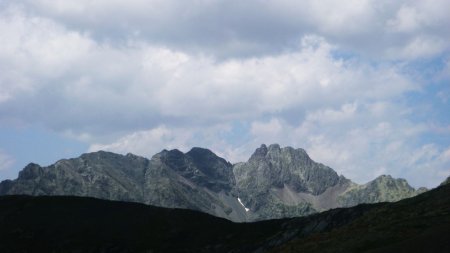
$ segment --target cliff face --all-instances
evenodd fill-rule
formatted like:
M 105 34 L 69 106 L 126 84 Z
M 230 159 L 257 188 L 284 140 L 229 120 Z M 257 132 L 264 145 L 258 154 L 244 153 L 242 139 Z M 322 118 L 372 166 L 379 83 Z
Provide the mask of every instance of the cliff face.
M 234 221 L 245 221 L 246 217 L 245 210 L 234 195 L 232 190 L 235 184 L 232 169 L 232 165 L 222 158 L 217 156 L 209 150 L 197 148 L 194 148 L 185 154 L 177 150 L 164 151 L 152 157 L 145 175 L 145 183 L 143 188 L 144 196 L 144 203 L 158 206 L 180 208 L 185 208 L 205 212 L 213 215 L 230 219 Z
M 29 195 L 57 195 L 88 196 L 104 199 L 137 202 L 165 207 L 183 208 L 201 211 L 235 221 L 250 221 L 288 217 L 301 216 L 337 207 L 352 206 L 361 203 L 371 203 L 383 201 L 395 201 L 416 195 L 424 190 L 415 191 L 404 179 L 394 179 L 389 176 L 382 176 L 364 185 L 357 185 L 323 164 L 313 162 L 303 149 L 295 149 L 274 144 L 268 147 L 264 145 L 257 149 L 247 162 L 233 165 L 206 149 L 194 148 L 186 153 L 177 150 L 163 151 L 148 159 L 131 154 L 121 155 L 102 151 L 86 154 L 74 159 L 63 159 L 47 167 L 42 167 L 36 164 L 30 164 L 23 169 L 16 180 L 7 180 L 0 183 L 0 195 L 24 194 Z
M 305 151 L 301 149 L 294 149 L 290 147 L 282 148 L 275 144 L 268 147 L 264 145 L 257 149 L 248 162 L 236 164 L 233 169 L 236 180 L 236 188 L 239 195 L 245 205 L 251 210 L 250 214 L 253 219 L 262 219 L 277 218 L 306 215 L 318 211 L 319 209 L 312 200 L 316 199 L 328 189 L 333 187 L 339 184 L 340 178 L 335 171 L 328 167 L 317 163 L 311 160 Z

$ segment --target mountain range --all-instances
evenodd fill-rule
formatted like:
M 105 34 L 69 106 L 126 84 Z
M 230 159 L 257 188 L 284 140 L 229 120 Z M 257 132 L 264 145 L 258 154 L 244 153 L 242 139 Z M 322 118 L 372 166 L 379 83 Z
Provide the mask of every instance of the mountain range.
M 140 252 L 231 252 L 235 253 L 288 252 L 310 253 L 315 252 L 369 252 L 374 253 L 404 252 L 413 253 L 426 252 L 443 253 L 450 252 L 450 241 L 448 237 L 450 230 L 450 185 L 448 181 L 440 186 L 417 196 L 392 203 L 361 204 L 355 207 L 334 209 L 303 217 L 280 219 L 247 223 L 235 223 L 225 219 L 186 209 L 173 209 L 150 206 L 139 203 L 112 201 L 85 197 L 63 196 L 0 196 L 0 252 L 110 252 L 117 253 Z
M 414 189 L 403 179 L 395 179 L 388 175 L 382 175 L 363 185 L 357 184 L 337 173 L 328 166 L 313 161 L 303 149 L 295 149 L 291 147 L 280 147 L 277 143 L 267 146 L 263 144 L 250 156 L 249 161 L 232 164 L 207 149 L 201 148 L 192 148 L 187 154 L 177 150 L 164 150 L 149 159 L 131 154 L 123 155 L 102 151 L 84 154 L 77 158 L 59 160 L 46 168 L 32 162 L 26 166 L 15 180 L 6 180 L 0 183 L 0 195 L 67 196 L 78 196 L 132 202 L 137 202 L 161 207 L 191 209 L 238 222 L 254 221 L 303 216 L 340 207 L 349 207 L 364 203 L 391 202 L 415 196 L 426 191 L 425 188 Z

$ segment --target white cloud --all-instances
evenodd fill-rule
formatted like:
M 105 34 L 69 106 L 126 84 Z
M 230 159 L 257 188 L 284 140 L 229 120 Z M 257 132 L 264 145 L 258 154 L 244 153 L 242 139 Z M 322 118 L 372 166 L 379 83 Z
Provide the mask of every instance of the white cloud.
M 448 1 L 329 1 L 319 4 L 315 1 L 225 1 L 217 0 L 183 1 L 159 0 L 105 1 L 70 1 L 25 0 L 0 3 L 0 97 L 0 124 L 7 126 L 18 124 L 43 127 L 90 144 L 90 150 L 106 149 L 122 153 L 130 152 L 149 156 L 165 148 L 187 149 L 193 146 L 207 147 L 234 162 L 245 160 L 260 143 L 276 143 L 306 148 L 316 160 L 329 165 L 358 182 L 363 182 L 382 172 L 406 177 L 416 184 L 436 185 L 439 175 L 448 173 L 447 146 L 420 141 L 421 136 L 431 131 L 429 125 L 412 120 L 415 108 L 409 107 L 406 94 L 427 88 L 420 69 L 413 71 L 407 66 L 423 59 L 448 54 L 450 41 Z M 445 79 L 449 74 L 448 61 L 441 74 Z M 447 93 L 440 91 L 437 95 L 444 101 Z M 244 127 L 236 127 L 240 122 Z
M 316 1 L 308 1 L 309 15 L 314 21 L 314 25 L 323 32 L 335 35 L 365 33 L 365 28 L 370 27 L 375 17 L 376 11 L 374 2 L 365 0 L 361 1 L 347 1 L 343 4 L 341 1 L 329 0 L 320 2 Z
M 2 121 L 24 121 L 29 124 L 38 121 L 54 130 L 81 134 L 94 133 L 89 136 L 105 135 L 111 132 L 136 130 L 180 121 L 191 124 L 215 124 L 229 120 L 255 119 L 266 113 L 277 113 L 298 108 L 302 111 L 327 106 L 335 106 L 343 101 L 388 98 L 416 89 L 416 84 L 398 72 L 395 66 L 386 65 L 374 66 L 352 59 L 346 60 L 332 57 L 334 48 L 321 37 L 310 35 L 304 37 L 295 51 L 272 56 L 217 62 L 212 56 L 190 54 L 138 41 L 129 41 L 126 45 L 116 46 L 97 42 L 87 35 L 74 32 L 47 19 L 30 16 L 14 9 L 0 20 L 0 30 L 16 31 L 4 38 L 14 38 L 0 58 L 2 72 L 13 74 L 0 77 L 3 101 Z
M 295 49 L 295 41 L 307 34 L 319 34 L 334 44 L 361 54 L 373 57 L 403 59 L 404 55 L 395 54 L 396 51 L 405 51 L 419 41 L 432 41 L 436 39 L 443 42 L 450 40 L 450 32 L 447 27 L 450 19 L 446 12 L 450 7 L 450 2 L 446 0 L 427 0 L 421 1 L 403 0 L 399 1 L 379 0 L 349 1 L 328 0 L 319 2 L 314 0 L 302 1 L 283 0 L 263 1 L 259 0 L 239 1 L 210 0 L 204 1 L 145 0 L 121 1 L 73 1 L 24 0 L 12 2 L 8 5 L 21 5 L 26 11 L 51 18 L 80 31 L 88 31 L 98 38 L 125 41 L 131 38 L 137 38 L 165 45 L 169 45 L 177 50 L 212 54 L 220 58 L 241 57 L 278 53 L 287 49 Z M 445 44 L 438 48 L 433 54 L 449 51 L 449 46 Z M 419 54 L 406 57 L 428 57 L 429 55 Z
M 267 122 L 253 122 L 251 126 L 250 133 L 254 136 L 260 137 L 263 141 L 264 140 L 269 143 L 276 143 L 279 138 L 283 133 L 284 129 L 283 124 L 280 120 L 274 118 Z
M 128 153 L 132 153 L 143 156 L 150 157 L 155 154 L 160 152 L 163 148 L 170 149 L 179 149 L 185 151 L 189 148 L 186 142 L 192 137 L 192 133 L 183 129 L 170 129 L 164 126 L 160 126 L 153 129 L 142 131 L 138 131 L 127 135 L 110 144 L 94 144 L 90 146 L 89 152 L 101 150 L 111 151 L 124 154 Z
M 416 9 L 409 6 L 402 6 L 398 11 L 395 18 L 390 20 L 388 20 L 388 24 L 394 31 L 403 32 L 413 32 L 420 27 L 420 24 L 423 19 L 423 17 L 421 17 L 419 13 Z
M 391 58 L 398 59 L 415 59 L 423 57 L 428 57 L 436 55 L 441 52 L 445 51 L 447 47 L 447 41 L 441 38 L 432 36 L 419 36 L 409 41 L 403 46 L 401 48 L 397 47 L 392 48 L 387 50 L 387 52 Z
M 58 83 L 68 72 L 72 72 L 74 67 L 78 67 L 81 61 L 87 59 L 88 53 L 92 48 L 94 43 L 79 33 L 68 31 L 59 25 L 47 19 L 36 17 L 27 16 L 18 9 L 11 8 L 3 11 L 0 20 L 0 31 L 2 35 L 0 38 L 1 49 L 0 47 L 0 69 L 2 74 L 0 79 L 0 101 L 4 107 L 7 101 L 12 103 L 22 98 L 29 99 L 30 97 L 42 95 L 40 92 L 51 93 L 58 92 L 64 84 Z
M 308 115 L 306 120 L 309 121 L 318 121 L 322 123 L 330 123 L 348 120 L 352 118 L 355 114 L 357 109 L 357 103 L 352 103 L 350 104 L 345 104 L 341 106 L 340 110 L 326 109 L 320 110 L 316 112 L 309 114 Z

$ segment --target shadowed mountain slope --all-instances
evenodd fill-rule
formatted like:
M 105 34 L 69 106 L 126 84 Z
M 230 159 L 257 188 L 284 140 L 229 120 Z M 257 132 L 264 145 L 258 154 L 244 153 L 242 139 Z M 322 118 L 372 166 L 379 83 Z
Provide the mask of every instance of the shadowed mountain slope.
M 271 250 L 271 252 L 379 252 L 385 253 L 392 252 L 450 252 L 450 241 L 447 237 L 450 233 L 450 185 L 446 184 L 412 198 L 393 203 L 372 204 L 371 209 L 344 226 L 303 237 L 301 236 Z
M 447 184 L 415 197 L 394 203 L 365 204 L 354 207 L 335 209 L 305 217 L 246 223 L 234 223 L 224 219 L 189 210 L 159 208 L 136 203 L 109 201 L 90 198 L 42 196 L 38 197 L 24 196 L 0 196 L 0 252 L 200 252 L 398 252 L 450 252 L 450 243 L 448 236 L 450 229 L 450 185 Z

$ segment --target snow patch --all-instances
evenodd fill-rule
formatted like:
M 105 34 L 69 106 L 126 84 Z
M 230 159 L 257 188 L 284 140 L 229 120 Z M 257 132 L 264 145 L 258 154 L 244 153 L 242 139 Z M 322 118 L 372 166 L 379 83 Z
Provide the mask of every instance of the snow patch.
M 245 207 L 245 206 L 242 202 L 240 198 L 237 198 L 238 202 L 243 206 L 246 212 L 250 211 L 250 209 Z

